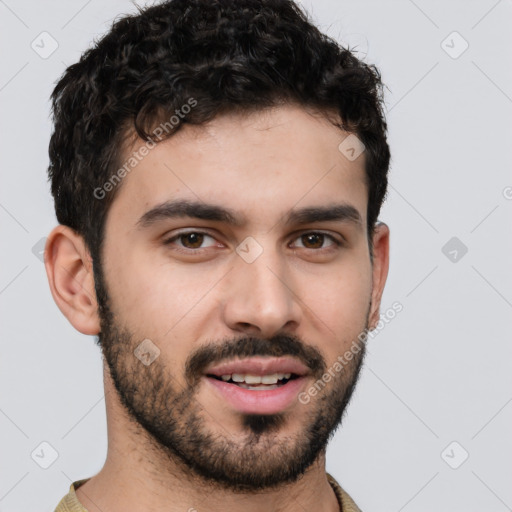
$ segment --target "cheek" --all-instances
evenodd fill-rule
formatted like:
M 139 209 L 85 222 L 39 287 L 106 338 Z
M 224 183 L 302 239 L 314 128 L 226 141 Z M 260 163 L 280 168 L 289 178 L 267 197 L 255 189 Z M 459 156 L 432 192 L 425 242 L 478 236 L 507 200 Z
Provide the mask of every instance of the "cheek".
M 305 304 L 311 309 L 313 313 L 322 318 L 329 327 L 335 332 L 341 327 L 359 326 L 362 320 L 365 321 L 371 295 L 371 288 L 368 282 L 356 281 L 352 282 L 345 280 L 339 280 L 331 278 L 325 286 L 317 287 L 312 290 L 310 286 L 304 300 Z
M 302 292 L 298 295 L 302 301 L 305 318 L 309 318 L 308 322 L 317 333 L 313 339 L 323 338 L 322 344 L 330 359 L 343 352 L 352 341 L 357 339 L 360 333 L 365 329 L 371 296 L 371 287 L 372 281 L 370 264 L 366 265 L 351 265 L 341 266 L 335 270 L 331 270 L 323 275 L 316 275 L 314 279 L 304 281 L 301 286 Z
M 162 271 L 149 259 L 148 254 L 143 255 L 135 250 L 129 250 L 120 243 L 116 244 L 112 243 L 105 264 L 107 284 L 112 304 L 112 308 L 116 314 L 118 319 L 129 327 L 133 333 L 146 333 L 154 323 L 155 317 L 161 316 L 167 305 L 165 299 L 166 295 L 172 296 L 167 287 L 167 295 L 165 292 L 167 277 L 162 275 Z
M 113 303 L 116 307 L 116 311 L 132 332 L 159 340 L 170 338 L 184 325 L 190 325 L 191 321 L 197 326 L 198 314 L 206 315 L 204 308 L 209 298 L 206 293 L 213 288 L 222 276 L 221 268 L 206 265 L 188 266 L 171 261 L 158 251 L 151 255 L 149 251 L 144 252 L 135 250 L 129 252 L 112 251 L 108 271 L 108 281 Z

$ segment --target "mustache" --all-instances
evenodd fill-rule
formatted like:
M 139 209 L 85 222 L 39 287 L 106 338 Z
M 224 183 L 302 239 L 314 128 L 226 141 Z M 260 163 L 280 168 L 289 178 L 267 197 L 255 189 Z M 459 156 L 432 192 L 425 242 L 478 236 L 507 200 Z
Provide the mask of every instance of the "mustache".
M 326 372 L 326 364 L 320 351 L 313 347 L 305 344 L 297 336 L 280 334 L 268 339 L 252 336 L 225 340 L 221 342 L 208 342 L 189 357 L 185 365 L 185 376 L 190 385 L 196 384 L 204 374 L 207 366 L 226 360 L 247 358 L 253 356 L 264 356 L 279 357 L 290 356 L 296 358 L 309 368 L 314 376 L 319 377 Z

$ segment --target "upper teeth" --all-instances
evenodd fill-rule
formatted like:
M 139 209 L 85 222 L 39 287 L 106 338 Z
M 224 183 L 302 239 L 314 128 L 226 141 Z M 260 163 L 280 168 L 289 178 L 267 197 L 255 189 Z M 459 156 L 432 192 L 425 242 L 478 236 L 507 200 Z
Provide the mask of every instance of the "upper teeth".
M 291 377 L 291 373 L 277 373 L 269 375 L 259 376 L 247 374 L 230 374 L 222 375 L 221 377 L 223 381 L 227 381 L 231 379 L 235 382 L 244 382 L 247 384 L 275 384 L 279 381 L 277 380 L 288 379 Z

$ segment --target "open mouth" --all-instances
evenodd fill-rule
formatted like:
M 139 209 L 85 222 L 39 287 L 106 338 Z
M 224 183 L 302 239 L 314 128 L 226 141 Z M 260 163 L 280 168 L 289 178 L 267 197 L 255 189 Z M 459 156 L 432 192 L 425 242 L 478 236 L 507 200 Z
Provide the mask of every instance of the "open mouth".
M 278 388 L 286 384 L 290 381 L 299 378 L 299 375 L 292 373 L 288 373 L 284 374 L 280 373 L 275 373 L 275 374 L 259 376 L 254 375 L 230 374 L 219 376 L 211 374 L 207 374 L 208 377 L 246 389 L 252 390 L 267 391 Z
M 220 362 L 205 369 L 204 374 L 208 389 L 223 402 L 239 413 L 252 414 L 274 414 L 279 413 L 295 406 L 298 395 L 306 385 L 310 375 L 308 367 L 299 360 L 293 357 L 280 357 L 252 356 L 248 358 Z
M 229 362 L 210 369 L 205 372 L 206 380 L 212 392 L 239 413 L 252 414 L 274 414 L 279 413 L 292 407 L 296 404 L 298 395 L 305 386 L 307 379 L 307 369 L 302 365 L 289 362 L 276 360 L 262 363 L 256 359 L 243 362 Z

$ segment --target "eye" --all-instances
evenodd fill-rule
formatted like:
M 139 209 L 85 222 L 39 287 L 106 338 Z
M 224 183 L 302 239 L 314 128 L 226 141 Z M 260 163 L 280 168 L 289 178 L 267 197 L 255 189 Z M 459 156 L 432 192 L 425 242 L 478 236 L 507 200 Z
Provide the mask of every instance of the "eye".
M 331 248 L 334 246 L 340 246 L 343 244 L 334 237 L 334 236 L 319 232 L 308 232 L 300 235 L 296 240 L 300 240 L 303 245 L 298 247 L 300 247 L 313 250 Z M 322 247 L 326 239 L 330 240 L 332 243 L 325 247 Z
M 192 231 L 188 232 L 183 232 L 176 235 L 164 241 L 164 245 L 172 245 L 174 242 L 179 241 L 178 247 L 189 251 L 193 251 L 198 249 L 202 249 L 215 246 L 215 241 L 213 237 L 204 232 L 196 231 Z M 211 239 L 214 243 L 205 247 L 201 247 L 205 240 L 205 238 Z
M 179 233 L 164 241 L 164 245 L 174 245 L 176 250 L 180 252 L 191 253 L 197 253 L 208 248 L 214 247 L 218 244 L 214 237 L 205 232 L 198 231 L 180 232 Z M 320 232 L 308 232 L 301 235 L 294 240 L 300 240 L 299 248 L 315 250 L 316 251 L 333 249 L 342 246 L 342 242 L 337 240 L 334 236 Z M 208 239 L 212 240 L 209 245 L 203 245 Z M 325 245 L 325 241 L 330 241 L 330 244 Z

